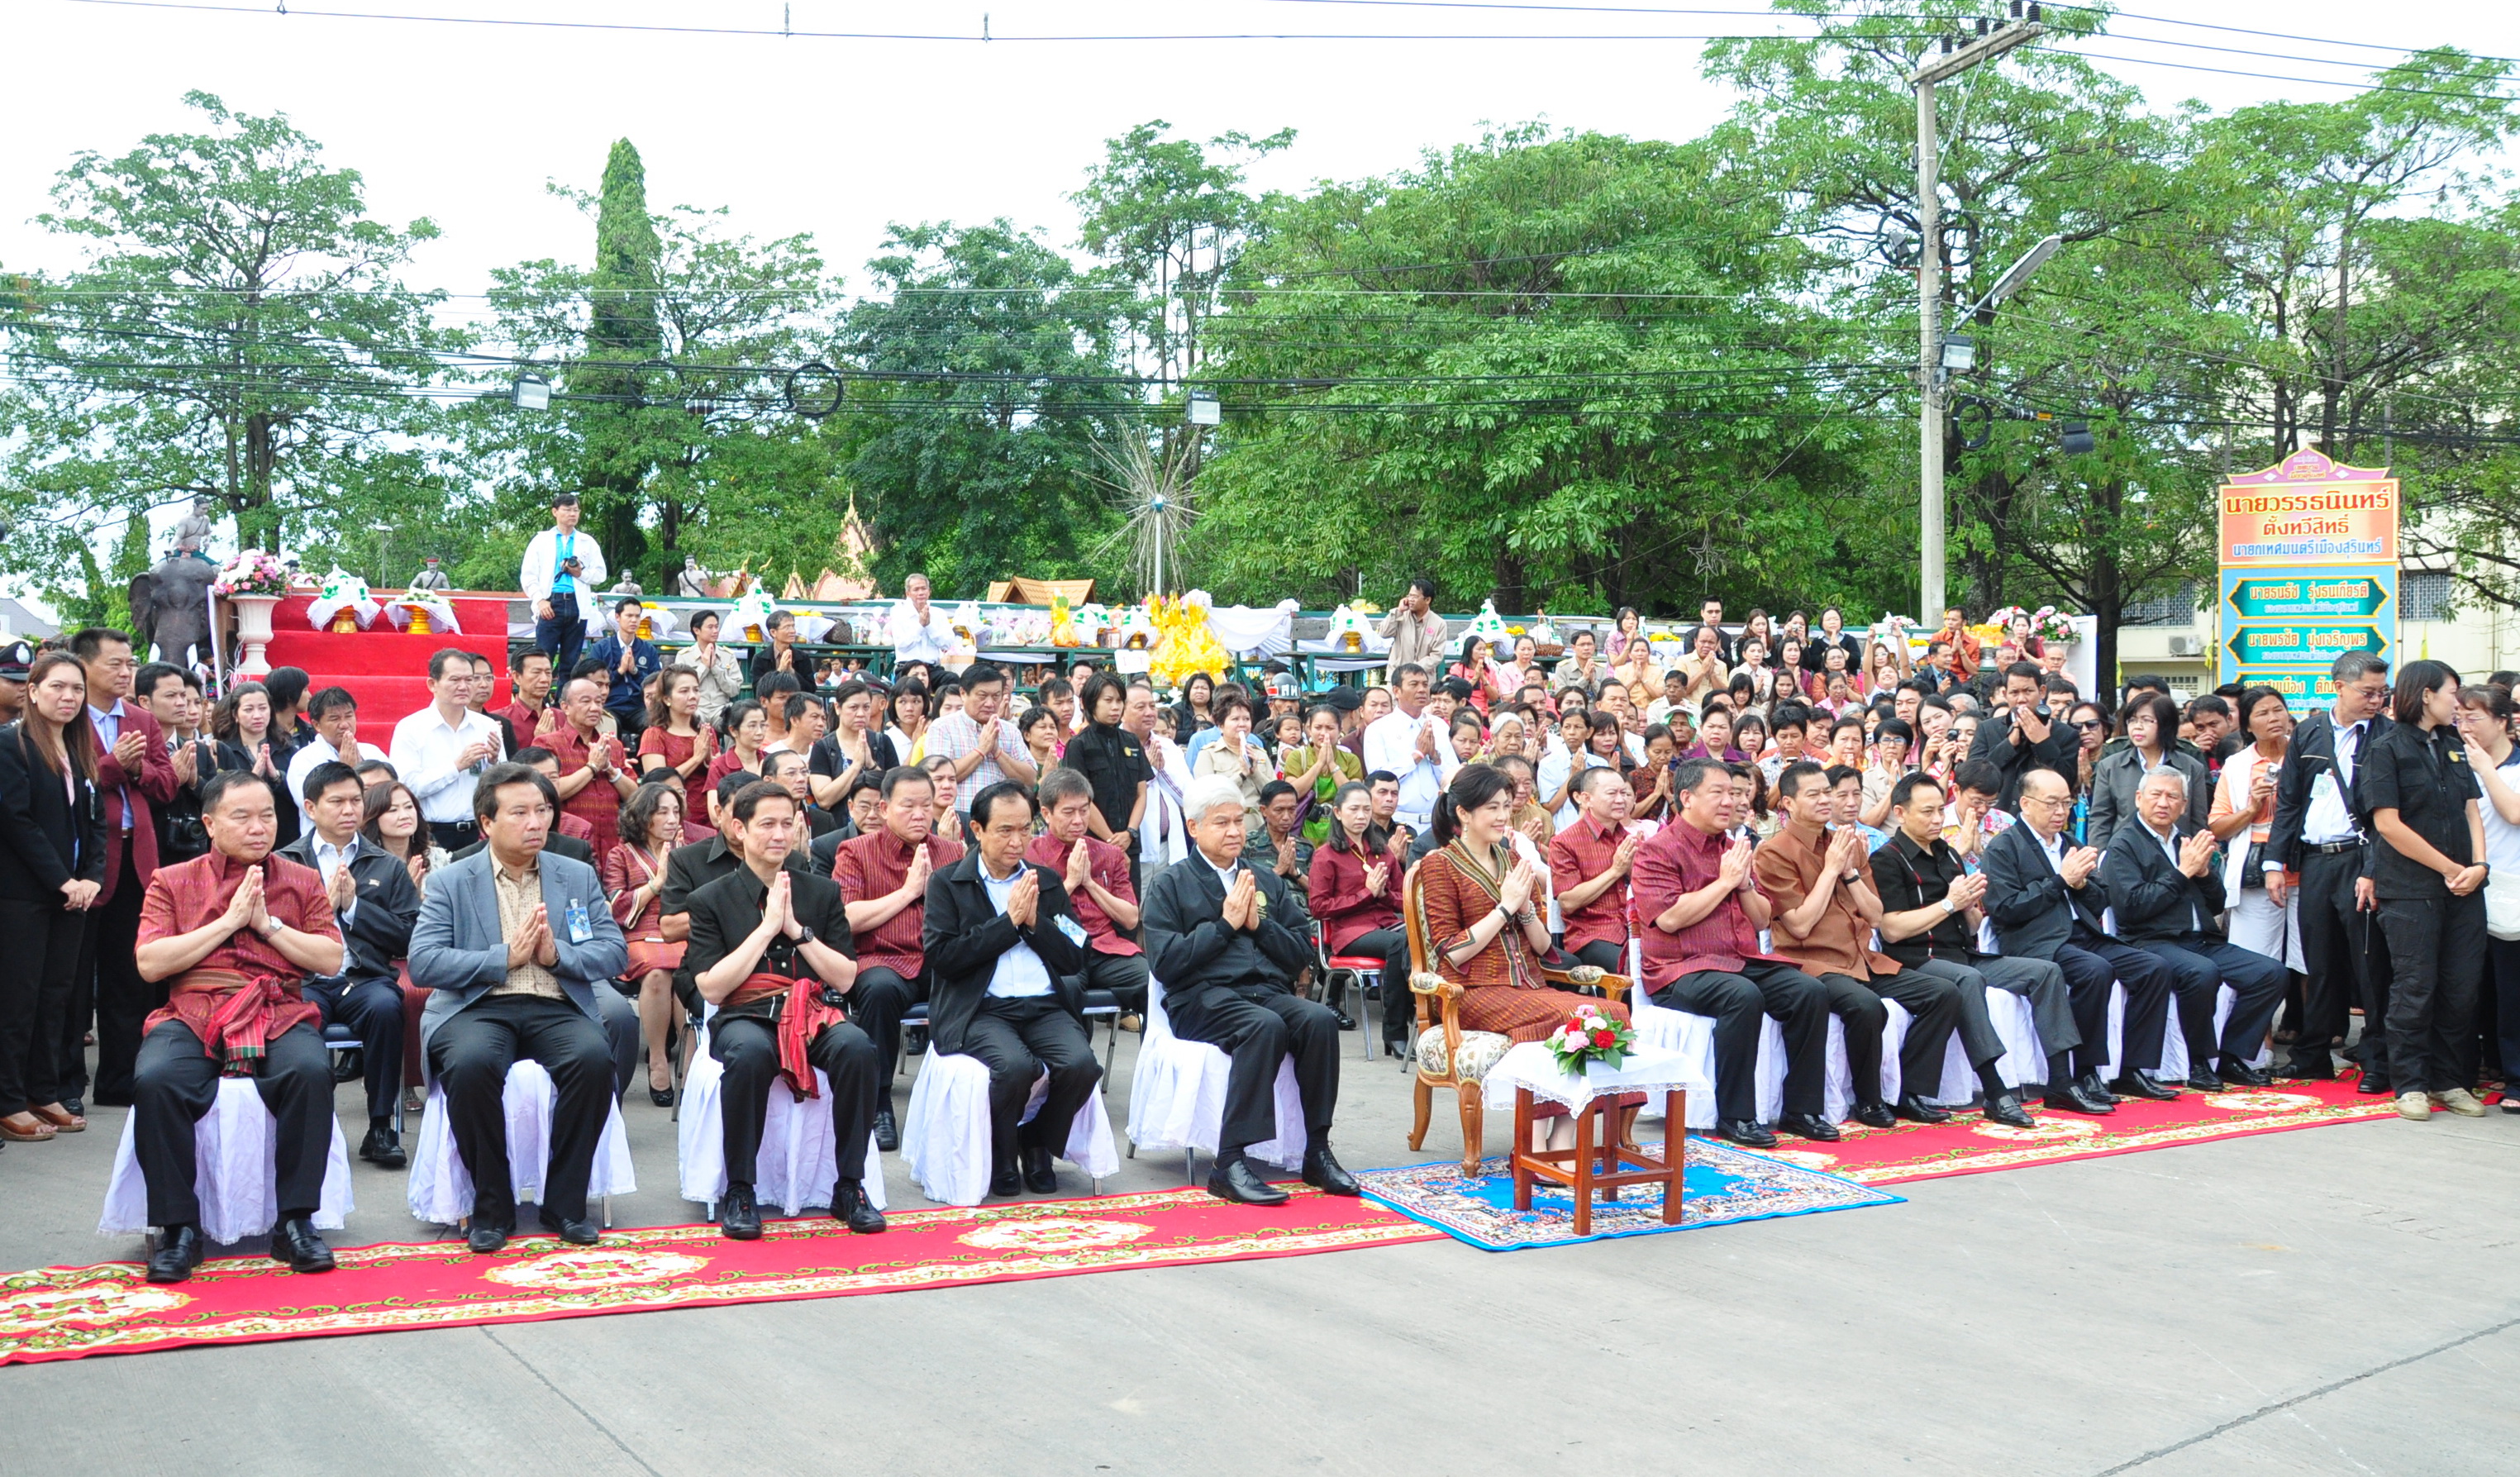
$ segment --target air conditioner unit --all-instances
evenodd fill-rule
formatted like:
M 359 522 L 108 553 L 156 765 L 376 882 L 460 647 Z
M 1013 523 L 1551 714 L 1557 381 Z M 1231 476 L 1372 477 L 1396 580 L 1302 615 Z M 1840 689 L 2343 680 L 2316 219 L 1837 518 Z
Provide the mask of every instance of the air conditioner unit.
M 2206 645 L 2203 639 L 2197 636 L 2173 634 L 2167 638 L 2167 649 L 2170 655 L 2178 657 L 2198 657 L 2205 654 Z

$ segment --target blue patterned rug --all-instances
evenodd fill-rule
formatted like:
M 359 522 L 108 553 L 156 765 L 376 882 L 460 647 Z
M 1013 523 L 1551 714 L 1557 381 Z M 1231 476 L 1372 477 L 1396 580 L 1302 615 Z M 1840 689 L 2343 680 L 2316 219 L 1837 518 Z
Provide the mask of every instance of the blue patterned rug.
M 1486 1158 L 1479 1179 L 1465 1179 L 1454 1161 L 1360 1172 L 1357 1176 L 1369 1197 L 1481 1249 L 1508 1251 L 1899 1203 L 1905 1198 L 1829 1174 L 1799 1167 L 1726 1143 L 1692 1136 L 1688 1139 L 1683 1222 L 1675 1226 L 1662 1222 L 1662 1196 L 1653 1186 L 1626 1186 L 1616 1202 L 1595 1197 L 1590 1235 L 1575 1235 L 1571 1191 L 1545 1182 L 1535 1185 L 1531 1211 L 1513 1209 L 1513 1186 L 1503 1155 Z

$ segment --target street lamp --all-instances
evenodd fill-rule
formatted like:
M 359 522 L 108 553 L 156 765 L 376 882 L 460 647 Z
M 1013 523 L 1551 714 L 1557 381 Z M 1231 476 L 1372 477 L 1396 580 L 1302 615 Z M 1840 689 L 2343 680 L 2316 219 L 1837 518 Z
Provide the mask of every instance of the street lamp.
M 2034 39 L 2046 31 L 2034 4 L 2028 18 L 1989 30 L 1981 21 L 1981 33 L 1966 44 L 1931 57 L 1911 75 L 1917 97 L 1917 178 L 1919 247 L 1918 280 L 1920 307 L 1920 490 L 1922 616 L 1929 627 L 1939 619 L 1944 600 L 1945 526 L 1944 451 L 1945 418 L 1940 380 L 1944 368 L 1944 344 L 1937 321 L 1940 294 L 1939 143 L 1935 86 Z M 2038 249 L 2005 276 L 2014 286 L 2045 257 Z
M 548 410 L 551 402 L 552 390 L 548 380 L 538 376 L 520 375 L 513 381 L 512 398 L 515 409 L 536 411 Z

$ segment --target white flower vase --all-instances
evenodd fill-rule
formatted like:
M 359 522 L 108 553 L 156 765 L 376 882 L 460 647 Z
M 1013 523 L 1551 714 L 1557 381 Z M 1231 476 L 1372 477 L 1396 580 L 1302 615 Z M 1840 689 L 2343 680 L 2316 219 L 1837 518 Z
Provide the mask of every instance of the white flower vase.
M 265 647 L 274 635 L 272 614 L 281 598 L 267 595 L 236 595 L 227 598 L 236 614 L 241 654 L 236 666 L 238 676 L 257 680 L 271 672 Z

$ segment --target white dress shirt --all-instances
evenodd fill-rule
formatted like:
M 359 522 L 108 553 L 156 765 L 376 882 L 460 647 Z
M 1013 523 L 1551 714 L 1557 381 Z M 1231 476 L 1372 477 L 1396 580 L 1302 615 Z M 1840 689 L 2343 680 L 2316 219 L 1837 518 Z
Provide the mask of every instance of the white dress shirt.
M 895 602 L 890 613 L 889 622 L 897 662 L 916 661 L 941 664 L 948 647 L 955 639 L 951 624 L 943 609 L 930 602 L 924 622 L 907 599 Z
M 497 724 L 485 715 L 466 708 L 459 723 L 447 725 L 433 704 L 399 720 L 391 736 L 389 758 L 401 779 L 417 794 L 423 819 L 435 825 L 472 821 L 472 798 L 480 771 L 504 759 L 504 746 Z M 477 742 L 487 742 L 491 758 L 478 767 L 456 768 L 455 760 L 462 750 Z
M 530 540 L 520 564 L 520 588 L 530 601 L 547 600 L 553 593 L 558 574 L 560 531 L 556 526 L 543 528 Z M 569 535 L 569 553 L 580 561 L 582 572 L 573 578 L 574 593 L 583 596 L 600 588 L 609 576 L 598 542 L 582 527 Z
M 1423 709 L 1415 717 L 1397 709 L 1367 727 L 1363 753 L 1368 774 L 1384 770 L 1400 778 L 1397 817 L 1416 830 L 1422 831 L 1438 795 L 1462 766 L 1444 722 Z M 1418 736 L 1421 726 L 1432 729 L 1436 757 L 1429 759 L 1417 752 Z
M 320 834 L 314 836 L 312 850 L 316 866 L 329 891 L 335 873 L 351 860 L 357 849 L 358 839 L 355 832 L 349 842 L 338 847 L 322 839 Z M 356 889 L 354 885 L 349 906 L 336 910 L 337 922 L 345 930 L 350 926 L 357 905 Z
M 1019 939 L 1013 947 L 999 957 L 986 994 L 999 998 L 1035 998 L 1052 994 L 1053 984 L 1046 964 L 1030 946 Z M 992 875 L 984 860 L 975 867 L 992 905 L 1000 916 L 1006 916 L 1012 887 L 1028 869 L 1028 865 L 1019 863 L 1015 873 L 1002 880 Z
M 2304 814 L 2302 839 L 2307 844 L 2327 844 L 2361 838 L 2361 832 L 2345 800 L 2345 788 L 2353 783 L 2362 750 L 2368 738 L 2369 725 L 2367 720 L 2334 731 L 2335 770 L 2316 774 L 2311 781 L 2309 801 Z M 2264 870 L 2271 872 L 2282 870 L 2281 865 L 2269 861 Z
M 363 742 L 354 743 L 356 754 L 341 759 L 331 743 L 318 733 L 311 735 L 307 743 L 292 756 L 288 768 L 285 782 L 292 798 L 302 803 L 305 779 L 316 766 L 337 759 L 353 767 L 370 759 L 391 762 L 386 751 Z

